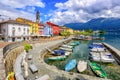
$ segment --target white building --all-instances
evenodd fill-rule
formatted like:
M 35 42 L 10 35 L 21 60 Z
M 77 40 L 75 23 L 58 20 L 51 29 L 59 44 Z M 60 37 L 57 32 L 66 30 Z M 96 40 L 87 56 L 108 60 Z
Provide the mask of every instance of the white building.
M 1 22 L 0 25 L 0 34 L 2 35 L 0 35 L 3 40 L 9 42 L 16 41 L 29 40 L 30 40 L 30 26 L 26 24 L 18 22 L 14 20 L 9 20 L 7 21 Z

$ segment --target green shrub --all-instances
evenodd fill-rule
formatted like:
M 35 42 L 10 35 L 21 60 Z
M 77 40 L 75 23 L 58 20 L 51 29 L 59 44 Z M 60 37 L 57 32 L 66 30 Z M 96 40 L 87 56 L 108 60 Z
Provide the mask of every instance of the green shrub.
M 29 44 L 25 44 L 24 47 L 24 48 L 26 51 L 27 52 L 33 47 Z

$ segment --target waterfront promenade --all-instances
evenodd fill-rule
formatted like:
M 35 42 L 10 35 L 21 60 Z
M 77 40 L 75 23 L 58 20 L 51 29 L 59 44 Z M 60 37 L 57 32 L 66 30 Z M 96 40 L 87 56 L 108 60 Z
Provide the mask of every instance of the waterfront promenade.
M 5 73 L 5 69 L 3 55 L 3 49 L 5 46 L 9 44 L 13 43 L 15 42 L 6 42 L 0 41 L 0 80 L 5 80 L 6 74 Z M 61 36 L 55 36 L 57 37 L 46 38 L 42 38 L 38 41 L 35 42 L 40 42 L 40 44 L 45 44 L 43 43 L 52 41 L 64 38 Z M 32 40 L 31 42 L 33 42 Z
M 50 76 L 50 80 L 76 80 L 76 78 L 82 80 L 107 80 L 109 79 L 105 79 L 91 76 L 87 75 L 80 74 L 74 73 L 69 72 L 71 73 L 69 73 L 62 70 L 57 69 L 55 66 L 49 65 L 44 62 L 43 56 L 41 52 L 41 51 L 45 49 L 45 47 L 53 46 L 53 45 L 66 41 L 64 39 L 60 40 L 59 40 L 48 42 L 41 44 L 38 43 L 38 44 L 33 45 L 33 49 L 29 51 L 31 52 L 28 53 L 28 55 L 32 55 L 33 57 L 33 59 L 31 61 L 27 60 L 29 66 L 31 63 L 35 64 L 38 69 L 38 73 L 33 74 L 29 69 L 29 74 L 28 79 L 34 80 L 36 77 L 40 77 L 46 74 Z

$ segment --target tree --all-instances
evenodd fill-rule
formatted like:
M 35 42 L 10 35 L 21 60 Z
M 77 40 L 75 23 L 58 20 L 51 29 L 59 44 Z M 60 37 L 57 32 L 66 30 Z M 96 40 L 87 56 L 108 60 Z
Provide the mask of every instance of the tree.
M 99 30 L 99 32 L 98 32 L 100 37 L 103 37 L 106 33 L 107 32 L 103 30 Z
M 71 35 L 72 34 L 68 31 L 63 31 L 65 32 L 61 32 L 61 35 L 66 37 Z
M 102 35 L 106 34 L 106 31 L 102 30 L 99 30 L 99 34 L 104 34 Z

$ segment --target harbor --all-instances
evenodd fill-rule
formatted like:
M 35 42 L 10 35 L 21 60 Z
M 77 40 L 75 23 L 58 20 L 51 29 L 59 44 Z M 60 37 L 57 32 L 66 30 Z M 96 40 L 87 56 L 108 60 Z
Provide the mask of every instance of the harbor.
M 0 80 L 120 80 L 120 16 L 119 12 L 120 6 L 120 0 L 89 0 L 56 0 L 52 1 L 46 0 L 23 0 L 25 1 L 17 0 L 0 0 L 0 12 L 1 10 L 0 17 Z
M 119 54 L 119 50 L 117 50 L 106 43 L 100 43 L 99 41 L 96 43 L 99 43 L 103 45 L 107 50 L 106 49 L 107 53 L 109 50 L 111 54 L 112 52 L 113 57 L 116 58 L 115 61 L 111 63 L 109 63 L 97 62 L 97 64 L 101 65 L 102 69 L 104 70 L 107 75 L 107 78 L 103 78 L 95 74 L 91 69 L 88 62 L 89 58 L 90 48 L 89 50 L 89 45 L 93 43 L 93 41 L 83 40 L 75 40 L 71 37 L 72 38 L 64 39 L 60 39 L 53 41 L 52 41 L 45 43 L 43 41 L 42 45 L 41 43 L 35 43 L 30 45 L 32 45 L 32 49 L 27 53 L 23 53 L 24 49 L 23 50 L 20 54 L 15 61 L 14 68 L 15 78 L 18 80 L 26 79 L 25 76 L 27 76 L 23 73 L 25 72 L 24 67 L 18 66 L 21 65 L 22 57 L 26 54 L 25 62 L 27 62 L 29 69 L 28 67 L 28 72 L 27 79 L 32 80 L 36 80 L 45 76 L 51 80 L 86 80 L 109 80 L 109 79 L 113 80 L 118 80 L 119 78 L 120 77 L 116 75 L 119 74 L 119 70 L 120 66 L 119 67 L 118 61 L 116 61 L 117 58 L 118 60 L 120 59 L 114 56 L 115 54 Z M 84 70 L 85 71 L 79 72 L 76 65 L 74 69 L 73 69 L 68 72 L 69 71 L 65 71 L 65 67 L 66 63 L 73 59 L 76 59 L 76 63 L 77 65 L 79 60 L 87 62 L 88 65 L 87 66 Z M 53 54 L 54 52 L 54 50 L 58 50 L 59 48 L 64 49 L 66 48 L 60 48 L 62 47 L 66 47 L 73 48 L 73 50 L 69 52 L 73 52 L 70 54 L 67 53 L 66 57 L 64 57 L 65 59 L 58 58 L 56 61 L 54 57 L 52 60 L 49 59 L 48 61 L 48 57 L 56 56 L 54 55 L 51 55 L 51 53 Z M 57 54 L 57 56 L 64 55 L 64 53 L 60 54 L 55 53 Z M 33 70 L 32 67 L 30 68 L 31 65 L 35 67 L 35 72 L 33 67 Z M 7 54 L 11 54 L 9 50 L 6 55 L 7 57 Z M 73 47 L 67 46 L 67 45 L 71 45 L 75 47 Z M 72 43 L 74 42 L 75 44 Z M 66 50 L 68 50 L 67 48 Z M 80 68 L 79 70 L 81 70 Z M 22 75 L 22 79 L 21 77 Z
M 45 60 L 45 62 L 49 64 L 50 65 L 54 65 L 59 69 L 64 70 L 65 65 L 68 61 L 72 59 L 76 59 L 77 61 L 81 60 L 88 61 L 89 59 L 89 55 L 90 51 L 88 47 L 88 45 L 89 45 L 93 42 L 89 41 L 79 41 L 80 43 L 78 46 L 74 47 L 72 54 L 65 59 L 66 60 L 58 61 L 59 60 L 54 61 L 48 60 L 48 58 L 50 55 L 49 56 L 50 53 L 47 54 L 49 55 L 46 55 Z M 102 43 L 100 44 L 104 45 L 104 47 L 108 50 L 104 51 L 107 53 L 111 53 L 114 57 L 115 61 L 114 59 L 113 62 L 108 62 L 106 63 L 98 61 L 100 62 L 96 62 L 103 67 L 104 71 L 106 71 L 107 77 L 109 79 L 114 79 L 114 76 L 117 74 L 116 69 L 120 69 L 119 68 L 118 60 L 117 62 L 115 58 L 117 58 L 113 55 L 118 54 L 119 54 L 119 50 L 117 51 L 116 50 L 114 47 L 114 49 L 109 46 L 108 45 L 107 43 L 103 43 L 103 44 Z M 89 66 L 88 69 L 89 70 L 86 70 L 80 74 L 86 74 L 92 76 L 96 76 L 91 70 Z M 74 68 L 74 69 L 69 72 L 73 72 L 78 73 L 77 68 Z M 116 80 L 119 79 L 119 76 L 116 76 Z M 116 52 L 114 53 L 112 52 L 115 50 Z M 111 48 L 113 51 L 110 50 Z M 55 48 L 58 49 L 60 48 Z

